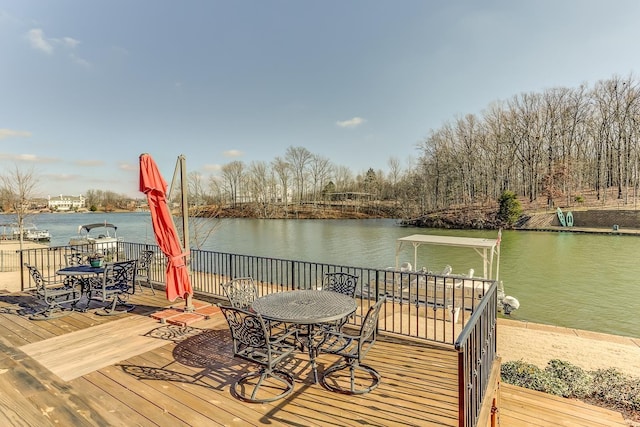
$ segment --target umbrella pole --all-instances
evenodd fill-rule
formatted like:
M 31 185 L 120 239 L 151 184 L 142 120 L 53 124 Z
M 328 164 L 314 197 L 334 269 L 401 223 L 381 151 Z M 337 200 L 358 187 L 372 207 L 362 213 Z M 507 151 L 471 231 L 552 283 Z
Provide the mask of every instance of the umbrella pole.
M 180 174 L 180 186 L 182 214 L 183 242 L 182 244 L 183 250 L 186 254 L 190 247 L 189 240 L 189 231 L 188 218 L 189 214 L 187 196 L 188 187 L 187 189 L 188 178 L 186 171 L 186 158 L 184 155 L 180 155 L 177 160 L 176 169 L 179 168 Z M 185 312 L 191 312 L 195 311 L 192 301 L 192 296 L 189 292 L 184 294 L 185 304 Z M 189 267 L 190 263 L 189 254 L 185 258 L 185 264 L 190 275 Z M 176 171 L 174 171 L 174 179 L 172 182 L 172 187 L 175 180 Z
M 193 306 L 192 299 L 192 295 L 188 293 L 185 293 L 185 307 L 184 311 L 187 312 L 193 312 L 195 311 L 195 307 Z

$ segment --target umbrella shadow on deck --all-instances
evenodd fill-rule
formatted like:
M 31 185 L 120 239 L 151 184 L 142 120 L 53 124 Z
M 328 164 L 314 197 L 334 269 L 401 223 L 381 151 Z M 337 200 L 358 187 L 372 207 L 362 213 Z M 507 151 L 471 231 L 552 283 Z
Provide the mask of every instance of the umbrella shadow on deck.
M 160 367 L 123 364 L 118 365 L 127 373 L 136 377 L 141 380 L 151 380 L 172 381 L 197 384 L 213 389 L 222 390 L 233 383 L 238 374 L 246 369 L 247 364 L 233 357 L 231 336 L 227 330 L 203 329 L 187 326 L 165 325 L 148 332 L 147 336 L 174 342 L 176 345 L 172 352 L 174 360 L 165 365 Z M 201 370 L 194 372 L 193 368 Z
M 258 369 L 256 365 L 234 357 L 233 352 L 233 344 L 229 329 L 202 329 L 188 326 L 164 325 L 148 332 L 145 336 L 171 341 L 176 344 L 172 352 L 173 360 L 162 367 L 125 364 L 119 364 L 123 371 L 142 380 L 151 380 L 172 381 L 196 384 L 216 390 L 224 390 L 231 386 L 245 371 Z M 295 358 L 288 362 L 284 369 L 291 372 L 300 369 L 309 362 Z

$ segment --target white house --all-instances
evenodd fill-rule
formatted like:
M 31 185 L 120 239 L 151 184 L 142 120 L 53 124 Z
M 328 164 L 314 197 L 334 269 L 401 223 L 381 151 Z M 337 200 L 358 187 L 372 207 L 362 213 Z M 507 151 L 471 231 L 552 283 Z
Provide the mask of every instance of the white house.
M 60 196 L 52 197 L 48 195 L 48 208 L 55 211 L 67 211 L 80 209 L 85 207 L 85 199 L 83 195 L 75 196 L 66 196 L 61 194 Z

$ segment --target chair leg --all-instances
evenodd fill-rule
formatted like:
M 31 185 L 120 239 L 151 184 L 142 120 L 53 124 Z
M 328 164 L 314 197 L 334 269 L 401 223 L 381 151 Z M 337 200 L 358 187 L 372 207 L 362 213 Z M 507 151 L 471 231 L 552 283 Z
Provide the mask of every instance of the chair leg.
M 101 310 L 97 311 L 96 314 L 101 315 L 116 315 L 132 311 L 135 307 L 135 305 L 128 303 L 121 299 L 119 295 L 113 297 L 110 306 L 106 306 Z M 116 310 L 117 306 L 121 306 L 125 308 L 120 310 Z
M 147 284 L 151 289 L 153 295 L 155 295 L 155 291 L 153 285 L 153 284 L 149 276 L 147 276 Z
M 248 402 L 259 403 L 271 402 L 285 397 L 293 391 L 294 387 L 294 380 L 292 376 L 286 372 L 277 370 L 269 371 L 262 369 L 262 370 L 246 374 L 240 377 L 237 381 L 232 384 L 230 392 L 235 397 Z M 266 388 L 275 389 L 281 392 L 274 395 L 273 392 L 264 392 L 265 398 L 258 394 L 261 388 Z M 265 384 L 270 380 L 274 380 L 278 385 Z M 251 390 L 251 393 L 242 391 L 247 389 Z M 251 380 L 258 379 L 254 385 Z
M 325 370 L 321 378 L 321 382 L 324 387 L 331 391 L 351 395 L 365 394 L 375 389 L 379 384 L 381 377 L 375 369 L 369 366 L 355 362 L 344 362 L 346 363 L 337 364 Z M 345 386 L 345 375 L 337 375 L 338 372 L 349 370 L 349 387 Z M 368 385 L 361 387 L 357 387 L 356 380 Z M 365 373 L 366 379 L 356 375 L 357 372 Z
M 147 276 L 146 279 L 146 285 L 150 288 L 153 295 L 155 295 L 155 292 L 152 281 L 151 281 L 149 276 Z M 143 292 L 143 288 L 141 282 L 143 281 L 139 280 L 136 280 L 136 281 L 141 294 Z

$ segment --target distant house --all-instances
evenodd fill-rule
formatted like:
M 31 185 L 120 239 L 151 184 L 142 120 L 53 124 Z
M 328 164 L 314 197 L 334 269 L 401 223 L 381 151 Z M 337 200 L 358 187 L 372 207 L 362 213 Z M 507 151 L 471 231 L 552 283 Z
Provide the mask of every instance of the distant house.
M 86 207 L 86 201 L 83 195 L 75 196 L 69 196 L 61 195 L 54 197 L 48 196 L 48 209 L 55 211 L 68 211 L 82 209 Z

